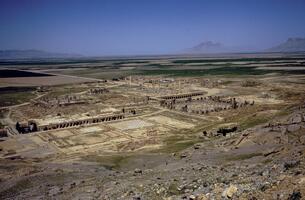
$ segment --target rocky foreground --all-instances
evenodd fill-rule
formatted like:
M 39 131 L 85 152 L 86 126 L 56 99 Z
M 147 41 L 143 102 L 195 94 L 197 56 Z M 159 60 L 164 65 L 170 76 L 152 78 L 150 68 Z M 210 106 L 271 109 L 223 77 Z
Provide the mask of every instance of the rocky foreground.
M 281 199 L 296 200 L 305 198 L 305 108 L 300 107 L 292 110 L 290 115 L 259 126 L 229 135 L 210 138 L 201 135 L 202 142 L 175 154 L 141 154 L 127 162 L 126 167 L 114 168 L 106 168 L 97 163 L 87 162 L 78 159 L 72 162 L 60 162 L 21 159 L 10 160 L 6 159 L 1 160 L 1 172 L 0 195 L 1 199 L 127 199 L 146 200 L 163 199 L 171 200 L 180 199 L 202 200 L 209 199 L 247 199 L 251 200 L 272 199 Z

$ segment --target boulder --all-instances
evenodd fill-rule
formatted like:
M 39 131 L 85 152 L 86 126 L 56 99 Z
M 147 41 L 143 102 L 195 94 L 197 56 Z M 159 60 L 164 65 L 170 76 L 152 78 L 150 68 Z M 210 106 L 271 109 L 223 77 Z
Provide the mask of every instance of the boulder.
M 293 193 L 289 195 L 288 200 L 301 200 L 302 199 L 302 195 L 301 195 L 300 191 L 294 191 Z
M 301 177 L 298 183 L 302 185 L 305 185 L 305 176 L 303 177 Z
M 304 135 L 300 137 L 300 143 L 304 145 L 305 145 L 305 135 Z
M 142 170 L 137 168 L 134 170 L 135 175 L 136 174 L 142 174 Z
M 296 167 L 300 164 L 300 160 L 291 160 L 293 161 L 289 161 L 285 162 L 283 168 L 284 166 L 285 171 L 290 170 L 288 169 Z
M 180 156 L 180 158 L 186 158 L 187 156 L 187 154 L 185 153 L 181 153 Z
M 301 123 L 302 122 L 302 118 L 301 114 L 299 114 L 294 116 L 290 119 L 291 123 Z
M 290 132 L 296 132 L 297 131 L 302 127 L 298 124 L 292 124 L 287 126 L 287 131 Z
M 141 197 L 139 195 L 135 195 L 133 198 L 133 200 L 141 200 Z
M 237 192 L 238 188 L 234 185 L 230 185 L 227 189 L 225 189 L 222 195 L 224 197 L 226 197 L 230 199 L 233 198 L 234 194 Z

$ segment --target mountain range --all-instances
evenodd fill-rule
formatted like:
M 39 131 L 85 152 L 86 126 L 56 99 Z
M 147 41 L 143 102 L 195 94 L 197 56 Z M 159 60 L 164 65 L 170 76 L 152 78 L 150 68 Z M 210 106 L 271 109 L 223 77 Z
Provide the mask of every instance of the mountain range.
M 300 52 L 305 51 L 305 38 L 289 38 L 287 41 L 280 44 L 271 48 L 258 50 L 256 49 L 244 47 L 232 47 L 226 46 L 218 42 L 206 41 L 208 42 L 203 42 L 199 44 L 185 50 L 184 52 L 190 54 L 211 53 L 233 53 L 238 52 L 242 53 L 249 52 Z
M 210 41 L 202 42 L 190 48 L 183 50 L 182 53 L 191 54 L 227 53 L 231 53 L 264 52 L 305 52 L 305 38 L 289 38 L 288 40 L 276 46 L 267 49 L 259 50 L 255 50 L 250 48 L 244 47 L 230 47 L 217 42 Z M 21 59 L 42 59 L 65 58 L 79 58 L 84 56 L 78 54 L 56 53 L 38 50 L 0 50 L 0 60 Z

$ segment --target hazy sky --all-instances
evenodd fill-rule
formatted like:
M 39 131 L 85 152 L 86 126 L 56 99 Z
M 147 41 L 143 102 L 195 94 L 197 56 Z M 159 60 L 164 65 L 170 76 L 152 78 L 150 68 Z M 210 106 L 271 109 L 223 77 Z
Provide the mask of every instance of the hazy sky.
M 284 41 L 289 37 L 305 37 L 305 0 L 107 0 L 0 0 L 0 49 L 37 49 L 55 52 L 78 53 L 86 55 L 98 55 L 147 54 L 151 53 L 156 54 L 176 52 L 195 45 L 201 42 L 209 40 L 222 43 L 228 46 L 245 46 L 257 49 L 269 47 Z

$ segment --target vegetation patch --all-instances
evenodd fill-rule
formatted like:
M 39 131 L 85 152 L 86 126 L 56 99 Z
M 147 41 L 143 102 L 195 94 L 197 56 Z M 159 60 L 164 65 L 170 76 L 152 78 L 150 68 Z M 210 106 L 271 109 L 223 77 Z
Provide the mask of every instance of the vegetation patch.
M 258 115 L 260 116 L 254 116 L 247 118 L 245 118 L 242 122 L 241 120 L 240 127 L 243 131 L 244 130 L 248 128 L 250 128 L 260 124 L 267 123 L 271 118 L 272 120 L 272 116 L 264 116 Z
M 221 68 L 201 69 L 193 69 L 173 70 L 168 69 L 150 70 L 143 70 L 138 73 L 141 75 L 165 75 L 169 76 L 190 77 L 194 77 L 212 75 L 223 75 L 228 76 L 228 75 L 232 76 L 237 75 L 264 75 L 270 73 L 275 73 L 280 71 L 264 70 L 259 70 L 254 67 L 219 67 Z
M 261 156 L 264 154 L 260 153 L 251 153 L 249 154 L 243 154 L 231 156 L 227 156 L 226 159 L 228 161 L 234 161 L 245 160 L 250 159 L 254 157 Z
M 0 103 L 0 107 L 10 106 L 27 102 L 29 101 L 36 96 L 36 95 L 30 92 L 19 92 L 13 93 L 9 92 L 11 93 L 1 93 Z
M 53 87 L 51 92 L 46 96 L 51 97 L 55 97 L 63 95 L 70 95 L 76 93 L 82 92 L 88 89 L 84 88 L 76 87 L 64 87 L 60 86 L 62 87 Z
M 185 137 L 178 135 L 179 136 L 173 135 L 175 136 L 170 136 L 164 139 L 162 148 L 156 151 L 158 152 L 165 153 L 172 153 L 179 152 L 187 148 L 192 146 L 197 143 L 202 141 L 200 139 L 194 136 L 193 138 Z
M 85 157 L 83 157 L 83 160 L 91 162 L 95 162 L 100 164 L 102 166 L 106 168 L 111 170 L 113 169 L 117 169 L 121 168 L 122 165 L 126 164 L 131 157 L 130 155 L 123 155 L 117 154 L 115 155 L 103 156 L 93 155 L 89 155 Z
M 274 160 L 269 158 L 267 159 L 266 159 L 263 161 L 262 162 L 263 164 L 267 164 L 273 161 Z
M 177 183 L 171 183 L 168 188 L 167 193 L 172 196 L 173 195 L 178 195 L 183 194 L 183 190 L 178 190 L 178 186 Z
M 36 87 L 0 87 L 0 93 L 8 93 L 23 92 L 31 92 L 36 90 Z
M 173 63 L 180 64 L 197 63 L 207 63 L 224 62 L 256 62 L 267 61 L 271 62 L 273 61 L 288 60 L 292 60 L 301 59 L 297 57 L 290 57 L 288 58 L 246 58 L 228 59 L 193 59 L 189 59 L 177 60 L 173 61 Z

